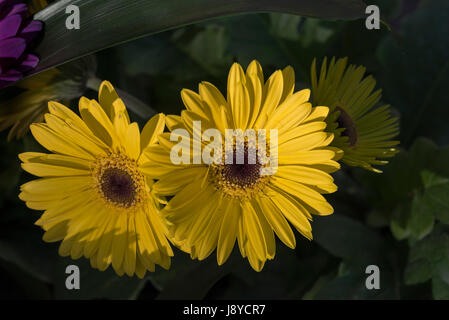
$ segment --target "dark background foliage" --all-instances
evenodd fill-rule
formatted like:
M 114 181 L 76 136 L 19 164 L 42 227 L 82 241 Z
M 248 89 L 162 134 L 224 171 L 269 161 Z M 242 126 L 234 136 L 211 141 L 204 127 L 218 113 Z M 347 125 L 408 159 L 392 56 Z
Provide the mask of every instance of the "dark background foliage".
M 132 41 L 97 53 L 98 68 L 97 75 L 144 102 L 157 112 L 177 113 L 183 108 L 179 93 L 182 88 L 196 90 L 199 81 L 211 81 L 224 92 L 228 69 L 234 60 L 245 66 L 253 59 L 259 60 L 267 74 L 291 64 L 296 70 L 297 88 L 307 87 L 312 58 L 348 56 L 351 63 L 365 65 L 383 90 L 382 102 L 391 104 L 401 121 L 401 152 L 385 167 L 383 175 L 345 167 L 334 175 L 340 191 L 328 197 L 336 212 L 329 217 L 315 217 L 313 225 L 314 240 L 310 242 L 298 235 L 296 250 L 291 250 L 278 242 L 275 260 L 268 262 L 261 273 L 254 272 L 240 256 L 237 247 L 224 267 L 218 267 L 214 254 L 203 262 L 193 261 L 184 253 L 176 250 L 170 271 L 159 269 L 142 280 L 115 275 L 111 268 L 104 272 L 93 270 L 85 259 L 75 261 L 57 256 L 57 245 L 42 242 L 42 230 L 34 225 L 40 213 L 29 209 L 17 198 L 20 184 L 32 178 L 21 170 L 16 154 L 39 148 L 29 134 L 22 140 L 7 143 L 5 132 L 0 135 L 2 154 L 0 161 L 0 298 L 81 299 L 411 299 L 449 299 L 449 147 L 449 129 L 447 122 L 449 115 L 449 2 L 444 0 L 371 0 L 366 3 L 379 5 L 384 19 L 393 29 L 367 30 L 363 19 L 349 21 L 316 19 L 276 13 L 248 14 L 210 20 Z M 81 289 L 74 291 L 65 290 L 65 267 L 70 264 L 79 265 L 81 272 Z M 372 264 L 378 265 L 381 272 L 381 289 L 368 291 L 365 286 L 365 267 Z M 133 113 L 132 118 L 142 126 L 144 120 Z M 97 93 L 88 89 L 85 94 L 93 99 Z

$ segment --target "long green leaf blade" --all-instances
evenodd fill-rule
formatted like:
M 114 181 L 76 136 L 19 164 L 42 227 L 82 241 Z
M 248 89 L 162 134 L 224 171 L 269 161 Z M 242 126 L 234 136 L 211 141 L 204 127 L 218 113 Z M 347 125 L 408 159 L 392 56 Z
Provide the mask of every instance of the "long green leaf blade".
M 40 56 L 41 61 L 34 73 L 39 72 L 114 45 L 151 34 L 216 17 L 247 13 L 266 12 L 281 12 L 321 18 L 355 19 L 365 15 L 365 5 L 362 0 L 241 0 L 103 0 L 60 0 L 47 7 L 36 14 L 34 18 L 45 22 L 45 33 L 42 41 L 36 49 L 36 53 Z M 68 5 L 76 5 L 80 10 L 80 29 L 68 30 L 66 26 L 66 19 L 70 16 L 65 12 Z

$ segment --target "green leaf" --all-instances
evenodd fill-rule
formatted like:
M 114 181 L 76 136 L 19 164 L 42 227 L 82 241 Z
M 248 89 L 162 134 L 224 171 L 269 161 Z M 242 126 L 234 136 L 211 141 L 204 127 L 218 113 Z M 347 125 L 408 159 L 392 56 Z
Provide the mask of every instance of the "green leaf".
M 411 213 L 411 203 L 407 200 L 408 201 L 403 201 L 396 206 L 391 215 L 390 228 L 394 237 L 398 240 L 402 240 L 409 237 L 411 233 L 409 226 L 410 219 Z
M 420 138 L 416 140 L 408 151 L 403 150 L 392 159 L 389 164 L 385 166 L 383 174 L 373 174 L 368 172 L 362 171 L 357 172 L 359 180 L 363 182 L 367 188 L 375 191 L 371 194 L 373 207 L 395 211 L 398 204 L 412 201 L 414 192 L 423 188 L 425 183 L 431 183 L 427 179 L 431 179 L 424 173 L 424 181 L 421 174 L 424 171 L 432 172 L 437 175 L 442 179 L 449 176 L 449 147 L 440 148 L 430 140 L 425 138 Z
M 309 19 L 305 19 L 304 25 L 302 26 L 300 36 L 300 42 L 303 47 L 307 48 L 314 44 L 322 44 L 326 42 L 335 32 L 334 28 L 328 26 L 326 27 L 322 20 L 318 19 L 313 19 L 307 18 Z
M 246 43 L 242 41 L 236 48 L 238 49 L 252 46 L 253 50 L 249 55 L 250 59 L 256 55 L 264 64 L 272 64 L 276 69 L 283 65 L 288 64 L 295 68 L 296 76 L 296 82 L 299 87 L 304 87 L 310 76 L 310 68 L 312 61 L 316 56 L 320 57 L 332 47 L 336 39 L 335 35 L 340 31 L 341 27 L 345 22 L 311 18 L 306 18 L 288 14 L 271 13 L 259 15 L 263 23 L 259 28 L 255 22 L 251 27 L 254 29 L 253 36 L 247 36 Z M 252 45 L 253 38 L 256 38 L 257 47 Z M 237 31 L 242 30 L 241 26 Z M 245 30 L 249 27 L 245 25 Z
M 431 233 L 436 219 L 446 223 L 449 219 L 446 196 L 448 192 L 446 186 L 448 182 L 449 172 L 447 164 L 449 160 L 449 147 L 440 148 L 429 139 L 418 138 L 412 146 L 409 151 L 402 151 L 386 166 L 383 174 L 379 175 L 363 172 L 359 172 L 359 179 L 366 184 L 366 188 L 375 192 L 370 193 L 372 206 L 385 214 L 389 221 L 392 233 L 396 239 L 400 240 L 408 238 L 420 239 Z
M 449 235 L 438 230 L 427 237 L 415 243 L 415 245 L 411 248 L 409 260 L 413 261 L 421 259 L 425 259 L 435 266 L 441 262 L 446 260 L 449 254 Z
M 181 80 L 204 77 L 208 74 L 203 68 L 198 76 L 198 70 L 193 69 L 199 67 L 191 58 L 177 48 L 173 40 L 173 34 L 182 30 L 193 28 L 198 32 L 204 29 L 195 25 L 172 31 L 156 34 L 152 36 L 139 39 L 108 49 L 97 54 L 99 57 L 100 66 L 103 65 L 107 68 L 110 64 L 116 64 L 125 76 L 132 77 L 142 74 L 152 76 L 169 76 Z M 117 71 L 114 70 L 106 75 L 107 78 L 115 76 Z M 120 81 L 120 87 L 125 88 L 120 76 L 117 80 Z M 101 72 L 110 71 L 110 69 L 106 69 Z M 141 55 L 143 51 L 146 55 Z
M 179 50 L 172 39 L 173 32 L 165 32 L 149 37 L 143 38 L 105 50 L 97 54 L 99 63 L 99 70 L 98 77 L 111 80 L 115 86 L 138 98 L 154 110 L 168 114 L 177 114 L 181 111 L 183 106 L 179 91 L 183 88 L 196 89 L 200 81 L 209 81 L 217 85 L 216 80 L 210 74 L 183 51 Z M 116 68 L 110 68 L 110 64 L 116 66 Z M 140 123 L 142 127 L 146 123 Z
M 449 109 L 439 107 L 449 105 L 449 97 L 447 93 L 447 84 L 449 80 L 449 39 L 447 35 L 449 31 L 449 2 L 445 0 L 433 0 L 431 1 L 421 1 L 418 9 L 403 19 L 400 26 L 399 35 L 395 34 L 389 35 L 378 49 L 377 54 L 383 67 L 379 78 L 385 100 L 398 108 L 401 114 L 401 123 L 405 125 L 401 130 L 401 141 L 407 145 L 411 143 L 416 136 L 423 135 L 430 137 L 439 143 L 444 144 L 449 143 L 449 134 L 447 130 L 447 119 L 449 115 Z
M 383 262 L 388 257 L 389 249 L 388 243 L 379 234 L 360 223 L 347 217 L 336 214 L 329 216 L 315 218 L 312 224 L 314 239 L 318 244 L 326 249 L 333 255 L 347 260 L 353 262 L 375 264 L 379 262 Z
M 431 212 L 439 220 L 443 223 L 449 224 L 449 200 L 448 196 L 449 192 L 449 183 L 441 183 L 432 186 L 425 190 L 423 198 L 423 205 L 422 203 L 423 212 Z
M 34 72 L 39 72 L 44 70 L 108 47 L 147 35 L 216 17 L 254 12 L 273 11 L 324 18 L 355 19 L 364 16 L 365 4 L 360 0 L 323 0 L 319 1 L 313 0 L 296 1 L 282 0 L 274 2 L 270 0 L 230 0 L 226 1 L 216 0 L 179 0 L 175 1 L 153 0 L 131 0 L 124 2 L 120 0 L 70 0 L 55 2 L 36 14 L 34 18 L 45 22 L 45 35 L 42 41 L 36 49 L 41 60 L 39 66 Z M 67 16 L 64 9 L 69 5 L 79 6 L 81 19 L 81 26 L 79 30 L 64 30 Z
M 417 242 L 411 247 L 409 255 L 409 261 L 404 274 L 406 284 L 415 284 L 427 281 L 432 277 L 432 290 L 435 299 L 449 299 L 449 235 L 440 228 L 437 228 L 432 234 Z
M 433 297 L 437 300 L 449 300 L 449 283 L 443 280 L 439 277 L 434 277 L 432 280 L 432 289 Z
M 429 207 L 424 197 L 418 193 L 416 193 L 413 199 L 411 207 L 411 212 L 410 221 L 408 222 L 408 226 L 410 230 L 414 237 L 418 239 L 422 239 L 432 231 L 435 221 L 434 217 L 434 213 Z M 427 196 L 427 190 L 425 194 Z
M 390 223 L 390 229 L 394 237 L 398 240 L 402 240 L 408 238 L 410 234 L 410 230 L 406 227 L 401 226 L 396 219 L 392 219 Z
M 287 14 L 269 13 L 270 23 L 270 33 L 275 36 L 285 39 L 294 41 L 299 40 L 299 25 L 302 19 L 301 17 L 296 15 Z
M 224 26 L 228 31 L 230 36 L 229 51 L 235 61 L 243 65 L 248 65 L 253 59 L 257 59 L 264 67 L 264 73 L 270 73 L 270 68 L 277 69 L 286 66 L 289 62 L 286 58 L 285 54 L 280 50 L 276 37 L 270 33 L 270 27 L 268 19 L 264 14 L 255 14 L 251 15 L 244 15 L 218 19 L 217 23 Z
M 378 299 L 397 298 L 397 291 L 394 287 L 398 282 L 395 280 L 396 274 L 393 270 L 392 266 L 395 262 L 397 253 L 394 251 L 394 247 L 379 234 L 361 223 L 344 216 L 334 214 L 329 216 L 315 218 L 312 227 L 315 241 L 327 250 L 334 256 L 342 258 L 344 262 L 340 266 L 336 277 L 321 287 L 315 297 L 317 299 Z M 369 275 L 365 273 L 367 265 L 375 265 L 379 267 L 380 271 L 380 290 L 368 290 L 366 287 L 366 280 Z
M 405 283 L 408 285 L 412 285 L 425 282 L 432 278 L 432 270 L 433 272 L 432 266 L 428 260 L 423 259 L 419 259 L 412 262 L 407 265 L 404 274 Z
M 449 182 L 449 179 L 438 175 L 433 172 L 428 170 L 425 170 L 421 172 L 421 176 L 424 187 L 427 188 L 431 187 L 435 185 L 443 184 Z
M 217 76 L 226 72 L 228 67 L 232 62 L 232 57 L 228 54 L 229 35 L 223 26 L 215 25 L 207 25 L 203 28 L 186 28 L 177 30 L 173 35 L 172 41 L 178 49 L 184 52 L 198 64 L 212 75 Z

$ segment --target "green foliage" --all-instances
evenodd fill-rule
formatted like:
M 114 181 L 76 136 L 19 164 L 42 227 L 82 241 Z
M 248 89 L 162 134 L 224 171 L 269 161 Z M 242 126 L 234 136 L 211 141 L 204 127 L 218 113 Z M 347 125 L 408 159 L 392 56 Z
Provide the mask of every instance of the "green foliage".
M 171 40 L 173 44 L 209 73 L 214 76 L 218 76 L 226 72 L 227 68 L 232 62 L 232 57 L 226 52 L 229 44 L 229 35 L 224 27 L 216 25 L 206 25 L 205 27 L 194 30 L 198 28 L 183 29 L 177 30 L 173 35 Z
M 437 219 L 442 223 L 449 224 L 449 199 L 447 196 L 449 193 L 449 182 L 446 182 L 431 186 L 425 190 L 422 201 L 421 206 L 424 208 L 421 210 L 426 210 L 434 214 Z
M 409 258 L 409 263 L 406 268 L 404 276 L 406 284 L 415 284 L 425 282 L 432 278 L 432 291 L 435 299 L 449 299 L 449 235 L 442 230 L 438 230 L 431 235 L 415 243 L 411 248 Z
M 425 135 L 440 143 L 449 143 L 446 120 L 449 115 L 449 109 L 444 107 L 449 104 L 449 98 L 447 94 L 447 84 L 449 80 L 449 39 L 447 35 L 449 31 L 449 2 L 444 0 L 434 0 L 432 1 L 422 1 L 420 7 L 415 12 L 404 18 L 399 27 L 400 36 L 392 34 L 384 39 L 377 52 L 379 58 L 385 71 L 381 76 L 385 95 L 390 103 L 399 109 L 403 118 L 403 122 L 408 124 L 403 128 L 401 137 L 409 145 L 417 135 Z
M 274 11 L 325 18 L 358 18 L 363 16 L 365 6 L 361 0 L 322 1 L 308 0 L 297 2 L 283 0 L 277 1 L 275 5 L 269 0 L 248 0 L 243 5 L 237 0 L 220 1 L 216 0 L 179 0 L 175 1 L 151 0 L 130 0 L 125 3 L 120 0 L 103 1 L 99 0 L 95 1 L 70 0 L 62 2 L 56 2 L 36 14 L 35 18 L 44 22 L 46 26 L 46 34 L 43 40 L 36 49 L 41 59 L 37 72 L 120 43 L 180 26 L 214 17 L 265 11 Z M 60 32 L 60 28 L 65 25 L 66 16 L 64 8 L 69 5 L 77 5 L 83 14 L 83 26 L 75 32 Z M 83 46 L 72 46 L 81 41 L 83 42 Z M 100 23 L 103 28 L 97 28 Z
M 432 231 L 435 221 L 434 213 L 431 208 L 429 208 L 425 200 L 428 193 L 426 189 L 424 196 L 420 195 L 419 193 L 415 195 L 412 201 L 410 217 L 409 223 L 408 227 L 409 227 L 411 233 L 415 238 L 420 239 L 426 236 Z
M 364 179 L 370 187 L 378 190 L 378 195 L 373 195 L 372 202 L 382 209 L 389 218 L 391 231 L 397 240 L 407 239 L 410 247 L 408 262 L 404 271 L 404 280 L 406 285 L 414 285 L 431 281 L 433 297 L 437 299 L 447 299 L 447 270 L 449 270 L 449 236 L 444 226 L 448 224 L 449 192 L 449 173 L 447 165 L 449 154 L 449 147 L 440 148 L 427 139 L 420 138 L 416 140 L 408 152 L 404 151 L 392 160 L 383 175 L 375 176 L 365 175 Z
M 316 218 L 313 225 L 314 239 L 318 244 L 330 252 L 334 256 L 345 259 L 347 261 L 361 265 L 369 263 L 374 264 L 382 262 L 389 254 L 389 248 L 386 241 L 374 231 L 366 227 L 361 223 L 340 215 L 331 215 L 333 216 Z
M 341 258 L 343 262 L 340 265 L 337 274 L 320 286 L 319 290 L 315 293 L 314 298 L 319 299 L 387 299 L 398 298 L 397 292 L 395 292 L 395 275 L 393 270 L 397 261 L 395 262 L 396 248 L 388 243 L 387 239 L 361 223 L 344 216 L 337 215 L 327 217 L 323 217 L 316 220 L 313 226 L 314 237 L 316 242 L 321 246 L 330 252 L 333 256 Z M 380 290 L 367 290 L 365 283 L 366 277 L 369 276 L 365 273 L 367 265 L 375 265 L 379 267 L 381 272 Z
M 366 173 L 360 173 L 368 187 L 377 190 L 377 194 L 372 195 L 372 202 L 390 218 L 391 230 L 396 238 L 400 240 L 410 236 L 416 239 L 421 239 L 432 231 L 436 219 L 441 222 L 447 223 L 447 177 L 449 177 L 449 171 L 446 164 L 449 159 L 449 148 L 440 148 L 428 139 L 419 138 L 413 145 L 408 152 L 404 151 L 397 155 L 386 168 L 383 174 L 374 176 Z

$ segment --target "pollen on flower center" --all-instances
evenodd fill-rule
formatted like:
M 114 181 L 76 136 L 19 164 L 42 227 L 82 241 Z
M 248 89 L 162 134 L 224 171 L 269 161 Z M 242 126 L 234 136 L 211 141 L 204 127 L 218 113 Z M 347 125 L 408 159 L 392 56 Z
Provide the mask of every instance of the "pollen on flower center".
M 230 150 L 224 150 L 223 155 L 223 164 L 211 164 L 211 182 L 215 185 L 216 189 L 220 190 L 230 197 L 245 198 L 250 198 L 255 194 L 261 191 L 265 185 L 268 177 L 260 174 L 261 170 L 264 166 L 261 162 L 257 154 L 257 148 L 254 146 L 250 146 L 246 140 L 242 148 L 243 152 L 243 161 L 237 161 L 237 147 L 235 146 Z M 232 163 L 226 163 L 226 153 L 231 160 L 231 153 L 232 155 Z
M 111 154 L 109 156 L 98 158 L 93 170 L 93 175 L 95 180 L 96 188 L 102 199 L 115 208 L 130 209 L 135 208 L 141 204 L 145 197 L 145 178 L 138 170 L 136 162 L 123 155 L 117 154 Z
M 243 164 L 227 164 L 223 165 L 222 172 L 224 178 L 231 183 L 237 185 L 241 187 L 248 187 L 255 184 L 259 180 L 260 176 L 260 172 L 261 164 L 253 164 L 245 163 Z
M 355 145 L 356 144 L 358 139 L 357 130 L 354 122 L 347 112 L 342 108 L 337 106 L 336 108 L 340 113 L 339 117 L 338 117 L 337 121 L 339 128 L 344 128 L 345 130 L 340 134 L 343 136 L 347 136 L 349 140 L 349 144 L 351 147 Z
M 136 189 L 132 178 L 127 172 L 121 169 L 115 168 L 107 168 L 104 172 L 100 179 L 100 186 L 104 196 L 114 202 L 123 203 L 127 207 L 131 205 L 135 198 L 136 193 Z

